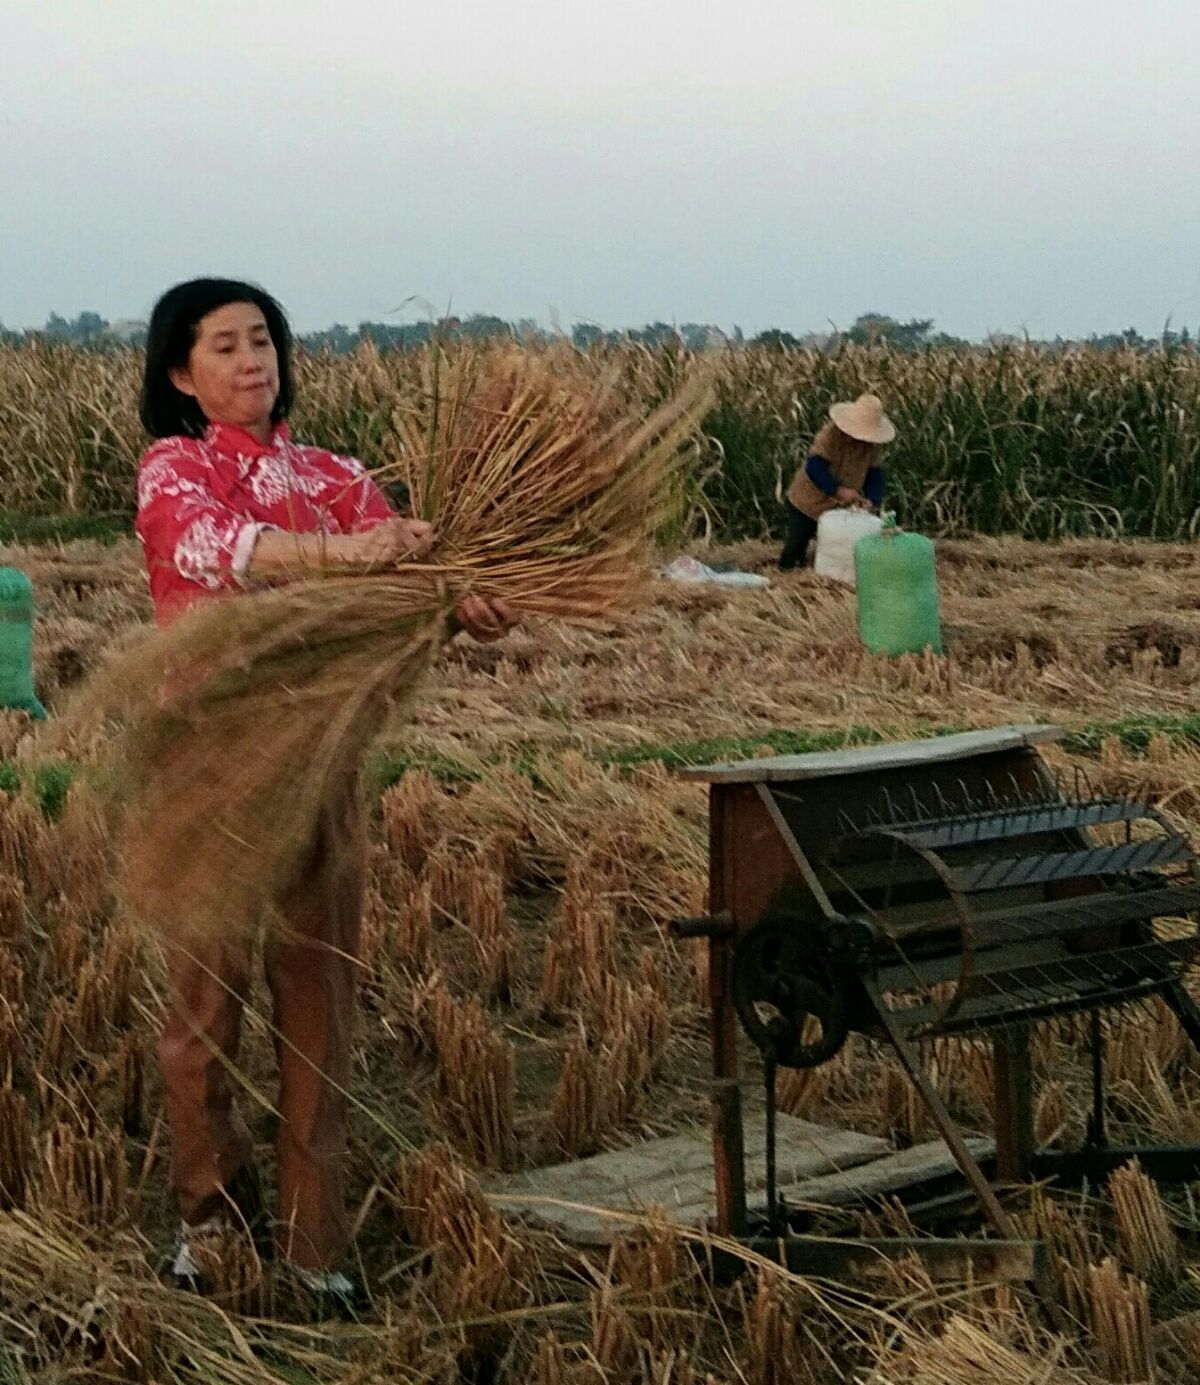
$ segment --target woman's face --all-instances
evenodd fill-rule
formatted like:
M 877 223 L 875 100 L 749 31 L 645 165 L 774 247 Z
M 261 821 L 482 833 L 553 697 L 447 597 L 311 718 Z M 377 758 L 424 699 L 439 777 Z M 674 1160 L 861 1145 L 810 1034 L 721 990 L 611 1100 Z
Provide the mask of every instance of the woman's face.
M 195 398 L 208 421 L 236 425 L 266 439 L 270 428 L 270 417 L 279 391 L 278 358 L 264 315 L 258 307 L 249 303 L 230 303 L 213 311 L 200 320 L 186 366 L 170 370 L 171 381 L 181 392 Z

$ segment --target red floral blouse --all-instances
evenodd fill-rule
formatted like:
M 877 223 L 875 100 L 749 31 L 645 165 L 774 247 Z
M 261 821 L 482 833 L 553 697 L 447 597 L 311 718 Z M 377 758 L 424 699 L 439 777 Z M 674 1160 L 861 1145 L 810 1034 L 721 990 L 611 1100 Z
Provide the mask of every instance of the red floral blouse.
M 243 586 L 257 536 L 265 529 L 333 534 L 359 533 L 395 517 L 392 507 L 358 460 L 293 442 L 286 424 L 280 423 L 265 444 L 240 428 L 224 424 L 211 424 L 201 439 L 174 436 L 158 440 L 145 452 L 139 468 L 136 531 L 143 547 L 157 622 L 164 623 L 195 602 Z

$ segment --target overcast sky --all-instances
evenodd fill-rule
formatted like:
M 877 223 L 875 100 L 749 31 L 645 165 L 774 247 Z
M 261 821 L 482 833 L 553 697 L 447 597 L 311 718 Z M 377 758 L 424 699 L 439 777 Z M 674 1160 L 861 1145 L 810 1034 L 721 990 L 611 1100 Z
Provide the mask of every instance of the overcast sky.
M 181 278 L 212 272 L 256 279 L 281 298 L 300 330 L 387 317 L 412 295 L 459 312 L 622 326 L 658 319 L 801 330 L 848 324 L 862 310 L 935 318 L 940 328 L 966 335 L 1025 328 L 1039 335 L 1200 323 L 1200 3 L 1181 0 L 409 0 L 0 0 L 0 322 L 39 326 L 51 310 L 144 318 L 161 289 Z

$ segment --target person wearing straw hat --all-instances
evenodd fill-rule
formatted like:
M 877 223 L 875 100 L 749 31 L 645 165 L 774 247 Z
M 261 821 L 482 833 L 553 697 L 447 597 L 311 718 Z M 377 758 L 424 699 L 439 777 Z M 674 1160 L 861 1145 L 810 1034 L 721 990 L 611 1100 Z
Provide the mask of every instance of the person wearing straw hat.
M 829 411 L 829 418 L 810 444 L 804 465 L 796 472 L 787 494 L 787 533 L 778 566 L 785 571 L 806 564 L 809 545 L 816 536 L 820 515 L 837 506 L 863 506 L 877 511 L 884 496 L 884 471 L 880 460 L 882 448 L 895 439 L 896 431 L 876 394 L 864 393 L 852 402 L 834 402 Z
M 294 441 L 285 421 L 294 397 L 290 329 L 279 303 L 257 286 L 225 279 L 198 279 L 174 286 L 159 300 L 150 319 L 141 405 L 142 422 L 154 440 L 139 465 L 136 532 L 142 544 L 157 621 L 171 622 L 192 606 L 250 586 L 296 580 L 318 567 L 367 568 L 428 552 L 434 537 L 431 524 L 398 514 L 359 461 Z M 362 1285 L 343 1268 L 351 1234 L 344 1199 L 348 1090 L 352 1077 L 351 1030 L 365 874 L 365 845 L 356 774 L 350 773 L 323 809 L 320 825 L 277 906 L 282 922 L 264 950 L 280 1067 L 277 1238 L 296 1283 L 334 1311 L 354 1311 L 363 1298 Z M 250 980 L 249 944 L 172 936 L 165 928 L 169 991 L 159 1053 L 171 1146 L 171 1182 L 184 1221 L 170 1273 L 180 1287 L 202 1288 L 229 1232 L 248 1231 L 265 1254 L 272 1250 L 250 1136 L 233 1100 L 242 1011 Z M 468 596 L 455 608 L 454 625 L 479 641 L 497 640 L 516 622 L 506 603 Z

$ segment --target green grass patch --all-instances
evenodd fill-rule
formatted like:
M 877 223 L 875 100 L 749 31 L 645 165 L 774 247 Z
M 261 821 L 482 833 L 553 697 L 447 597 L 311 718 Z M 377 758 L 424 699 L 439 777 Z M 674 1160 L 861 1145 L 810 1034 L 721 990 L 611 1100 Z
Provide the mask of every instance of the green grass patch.
M 631 768 L 656 762 L 673 769 L 725 760 L 749 758 L 767 750 L 774 754 L 800 754 L 838 749 L 896 739 L 897 734 L 856 725 L 843 731 L 798 731 L 772 728 L 752 737 L 712 739 L 615 747 L 589 756 L 598 765 L 611 768 Z M 522 745 L 509 755 L 487 758 L 473 766 L 443 755 L 427 756 L 380 752 L 368 759 L 364 776 L 368 789 L 379 792 L 394 785 L 410 770 L 423 769 L 442 782 L 476 782 L 484 777 L 488 768 L 503 766 L 514 770 L 536 785 L 542 781 L 550 755 L 534 745 Z M 943 728 L 931 728 L 929 734 L 947 734 Z
M 754 758 L 766 751 L 779 755 L 797 755 L 886 743 L 913 736 L 896 728 L 853 726 L 838 731 L 769 728 L 753 735 L 614 747 L 588 756 L 600 766 L 620 769 L 655 763 L 674 769 L 705 764 Z M 526 745 L 509 755 L 489 758 L 474 766 L 445 756 L 378 754 L 367 764 L 367 783 L 378 792 L 397 783 L 409 769 L 422 768 L 444 783 L 475 782 L 484 777 L 488 768 L 502 765 L 516 770 L 536 785 L 544 771 L 548 753 Z M 1142 754 L 1156 735 L 1175 745 L 1200 747 L 1200 714 L 1180 716 L 1146 714 L 1121 720 L 1089 723 L 1067 733 L 1062 744 L 1070 754 L 1096 756 L 1105 742 L 1115 739 L 1128 753 Z M 915 728 L 918 736 L 944 736 L 981 728 L 958 724 Z
M 777 755 L 797 755 L 891 742 L 902 738 L 896 729 L 854 726 L 838 731 L 810 731 L 773 728 L 748 736 L 612 747 L 588 756 L 599 766 L 620 769 L 655 763 L 674 769 L 704 764 L 755 758 L 765 750 Z M 446 785 L 479 782 L 490 768 L 509 767 L 525 777 L 534 788 L 544 785 L 555 756 L 528 744 L 511 753 L 471 764 L 446 756 L 376 751 L 364 765 L 364 785 L 372 798 L 399 782 L 407 772 L 421 768 Z M 1175 746 L 1200 748 L 1200 713 L 1181 715 L 1144 714 L 1120 720 L 1091 722 L 1068 732 L 1062 745 L 1071 754 L 1094 757 L 1108 740 L 1116 740 L 1127 753 L 1142 755 L 1156 736 Z M 0 760 L 0 792 L 15 793 L 29 782 L 46 816 L 56 818 L 80 769 L 67 761 L 52 761 L 30 767 Z M 918 733 L 938 737 L 978 728 L 957 725 L 921 728 Z
M 19 766 L 10 761 L 0 761 L 0 791 L 10 794 L 18 793 L 26 783 L 30 783 L 40 807 L 48 818 L 56 819 L 61 812 L 68 790 L 78 774 L 78 767 L 66 761 L 48 761 L 31 767 Z
M 752 758 L 767 750 L 776 755 L 798 755 L 879 743 L 896 737 L 895 733 L 863 726 L 852 726 L 842 731 L 811 731 L 780 729 L 769 729 L 757 735 L 616 748 L 596 756 L 599 763 L 611 767 L 631 767 L 648 763 L 659 763 L 672 768 Z M 948 734 L 941 728 L 930 728 L 930 734 Z
M 374 796 L 395 785 L 410 771 L 418 769 L 428 772 L 442 783 L 463 783 L 476 782 L 483 777 L 481 771 L 451 757 L 437 755 L 423 756 L 377 751 L 368 756 L 363 773 L 364 784 L 369 795 Z
M 61 542 L 84 539 L 110 543 L 132 534 L 134 517 L 132 512 L 73 515 L 48 515 L 26 514 L 0 511 L 0 543 L 30 543 Z
M 1074 754 L 1091 755 L 1098 753 L 1103 743 L 1115 738 L 1126 751 L 1139 754 L 1145 751 L 1154 737 L 1162 737 L 1172 744 L 1189 747 L 1200 746 L 1200 714 L 1169 715 L 1165 714 L 1143 714 L 1115 721 L 1089 723 L 1068 733 L 1063 742 L 1065 749 Z

